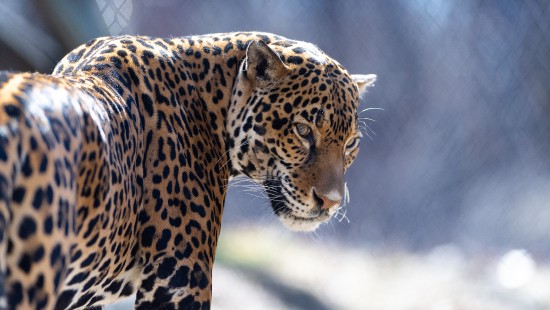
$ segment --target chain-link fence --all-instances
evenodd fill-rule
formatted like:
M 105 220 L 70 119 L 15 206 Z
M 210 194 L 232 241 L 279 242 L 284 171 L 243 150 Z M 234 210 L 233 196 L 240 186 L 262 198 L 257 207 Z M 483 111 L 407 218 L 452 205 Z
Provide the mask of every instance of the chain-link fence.
M 437 0 L 353 1 L 182 1 L 170 0 L 150 1 L 128 0 L 66 1 L 56 0 L 32 1 L 4 0 L 0 5 L 0 69 L 49 71 L 67 51 L 93 37 L 103 35 L 138 34 L 164 37 L 243 30 L 266 31 L 314 43 L 354 73 L 376 73 L 380 79 L 361 104 L 384 109 L 369 111 L 371 138 L 363 141 L 360 156 L 346 177 L 352 198 L 346 213 L 352 223 L 342 222 L 321 229 L 320 236 L 335 236 L 351 245 L 389 250 L 397 247 L 421 252 L 443 244 L 454 244 L 470 255 L 479 256 L 498 254 L 512 248 L 526 249 L 544 263 L 550 259 L 550 102 L 550 1 L 478 0 L 450 1 Z M 229 226 L 244 222 L 265 222 L 269 214 L 267 203 L 234 191 L 229 194 L 224 222 Z
M 365 105 L 379 107 L 385 111 L 372 111 L 369 116 L 377 121 L 368 124 L 374 131 L 372 140 L 365 139 L 361 155 L 347 178 L 353 200 L 347 214 L 352 223 L 335 225 L 338 236 L 373 243 L 398 242 L 414 248 L 424 248 L 451 241 L 482 249 L 487 244 L 502 246 L 521 246 L 550 255 L 550 243 L 541 241 L 550 229 L 550 38 L 550 1 L 490 1 L 472 0 L 456 2 L 433 0 L 396 1 L 221 1 L 216 3 L 196 1 L 160 1 L 102 0 L 83 2 L 59 1 L 6 1 L 0 7 L 0 67 L 4 69 L 49 71 L 68 50 L 94 36 L 125 33 L 158 36 L 173 36 L 242 30 L 267 31 L 315 43 L 354 73 L 378 73 L 378 83 L 367 96 Z M 229 203 L 228 220 L 250 214 L 264 216 L 264 202 L 245 203 L 249 198 L 232 193 Z
M 525 247 L 532 251 L 550 254 L 550 246 L 542 241 L 550 228 L 550 55 L 550 1 L 488 1 L 472 0 L 456 2 L 432 0 L 409 1 L 260 1 L 211 3 L 166 1 L 154 4 L 136 6 L 128 28 L 129 32 L 159 36 L 219 32 L 250 29 L 275 32 L 293 38 L 313 42 L 341 62 L 353 73 L 378 73 L 378 83 L 366 97 L 365 105 L 384 108 L 369 114 L 377 122 L 368 124 L 374 131 L 373 139 L 364 141 L 361 156 L 348 175 L 352 201 L 347 214 L 352 223 L 335 225 L 338 234 L 355 242 L 376 243 L 396 242 L 417 249 L 453 242 L 476 250 L 487 249 L 487 244 L 496 247 Z M 229 216 L 237 218 L 255 211 L 264 217 L 264 209 L 256 210 L 261 202 L 247 203 L 248 198 L 235 197 L 229 204 Z M 239 212 L 230 211 L 236 204 Z

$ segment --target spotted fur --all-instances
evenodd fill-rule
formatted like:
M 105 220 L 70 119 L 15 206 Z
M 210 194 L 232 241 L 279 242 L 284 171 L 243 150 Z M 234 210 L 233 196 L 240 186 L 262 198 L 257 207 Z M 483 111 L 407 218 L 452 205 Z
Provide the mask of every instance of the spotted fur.
M 265 33 L 230 33 L 169 39 L 127 36 L 98 38 L 75 49 L 57 65 L 52 75 L 0 73 L 0 309 L 91 309 L 136 293 L 135 309 L 206 309 L 210 307 L 212 269 L 220 227 L 228 178 L 243 174 L 265 186 L 274 211 L 286 226 L 296 230 L 312 230 L 334 214 L 344 193 L 344 172 L 357 155 L 359 135 L 357 113 L 359 93 L 375 80 L 373 75 L 352 76 L 339 64 L 312 45 Z

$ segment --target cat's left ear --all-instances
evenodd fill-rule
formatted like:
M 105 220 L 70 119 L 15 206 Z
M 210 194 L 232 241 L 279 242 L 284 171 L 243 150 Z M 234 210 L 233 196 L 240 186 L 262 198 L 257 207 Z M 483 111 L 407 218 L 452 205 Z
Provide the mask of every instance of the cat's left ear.
M 361 95 L 365 94 L 368 87 L 374 86 L 375 80 L 376 82 L 377 76 L 374 74 L 365 74 L 367 75 L 359 74 L 352 74 L 351 76 L 354 81 L 357 85 L 359 90 L 359 94 Z

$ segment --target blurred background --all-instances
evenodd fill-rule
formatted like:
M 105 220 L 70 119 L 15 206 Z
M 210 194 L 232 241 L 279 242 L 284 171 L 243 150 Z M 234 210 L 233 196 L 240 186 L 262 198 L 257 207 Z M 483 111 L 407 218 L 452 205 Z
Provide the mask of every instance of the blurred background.
M 344 216 L 309 234 L 286 232 L 274 217 L 266 200 L 236 184 L 229 191 L 214 275 L 213 309 L 550 309 L 550 0 L 473 0 L 279 1 L 256 0 L 241 1 L 113 0 L 76 1 L 62 0 L 1 0 L 0 5 L 0 69 L 51 72 L 57 61 L 70 50 L 96 36 L 134 34 L 167 37 L 244 30 L 264 31 L 314 43 L 354 73 L 377 73 L 378 81 L 361 102 L 361 108 L 382 108 L 366 112 L 369 137 L 363 138 L 361 153 L 346 178 L 351 198 Z M 108 309 L 132 309 L 130 300 Z

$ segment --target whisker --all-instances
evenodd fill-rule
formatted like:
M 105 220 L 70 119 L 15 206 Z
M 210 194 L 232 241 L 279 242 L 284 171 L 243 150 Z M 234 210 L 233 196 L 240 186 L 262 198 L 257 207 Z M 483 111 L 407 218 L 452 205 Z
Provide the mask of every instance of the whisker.
M 349 190 L 347 186 L 347 182 L 345 182 L 344 185 L 344 201 L 345 205 L 349 204 L 350 200 L 350 195 Z
M 371 121 L 373 122 L 377 122 L 376 120 L 371 118 L 365 117 L 359 117 L 358 119 L 362 121 L 365 120 Z
M 365 128 L 368 128 L 376 137 L 376 134 L 364 121 L 360 121 L 361 125 Z
M 349 225 L 350 221 L 348 217 L 346 215 L 347 209 L 340 208 L 335 215 L 335 217 L 339 222 L 343 222 L 341 221 L 346 220 Z M 338 217 L 339 215 L 339 219 Z
M 218 165 L 219 161 L 231 151 L 231 149 L 229 149 L 225 152 L 224 152 L 216 162 L 214 166 Z M 235 148 L 240 147 L 250 142 L 248 141 L 250 140 L 246 140 L 246 141 L 237 146 L 233 147 Z M 224 164 L 219 167 L 220 170 L 228 163 L 230 162 L 230 158 L 228 158 L 228 159 Z
M 362 110 L 359 112 L 357 113 L 359 114 L 363 113 L 367 111 L 374 110 L 379 110 L 384 111 L 384 109 L 382 108 L 370 107 L 372 108 L 367 108 Z

